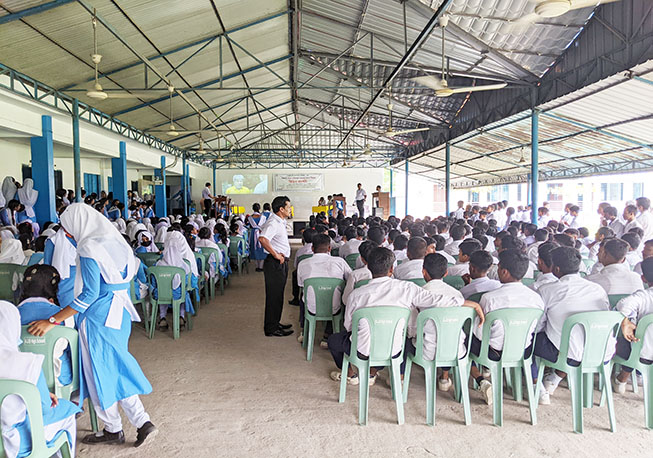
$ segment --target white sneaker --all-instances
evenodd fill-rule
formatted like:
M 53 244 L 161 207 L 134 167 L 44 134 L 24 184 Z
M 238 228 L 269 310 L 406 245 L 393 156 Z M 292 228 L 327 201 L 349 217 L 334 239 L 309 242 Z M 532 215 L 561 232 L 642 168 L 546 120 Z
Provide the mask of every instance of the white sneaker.
M 452 383 L 451 379 L 445 379 L 439 378 L 438 381 L 438 389 L 441 391 L 445 391 L 443 392 L 449 391 L 452 385 Z
M 549 405 L 551 404 L 550 395 L 546 390 L 542 389 L 540 389 L 539 402 L 540 405 Z
M 326 339 L 324 339 L 320 341 L 320 348 L 324 349 L 328 349 L 328 343 Z
M 297 338 L 297 340 L 299 343 L 303 343 L 304 336 L 302 331 Z
M 612 387 L 614 392 L 622 395 L 626 393 L 627 383 L 628 382 L 621 382 L 615 377 L 613 378 L 612 379 Z
M 491 382 L 487 380 L 482 380 L 480 384 L 478 389 L 482 394 L 487 405 L 490 406 L 493 404 L 493 391 Z
M 377 375 L 374 375 L 369 377 L 369 386 L 373 386 L 375 384 L 377 377 Z
M 491 372 L 488 367 L 483 367 L 481 374 L 485 379 L 487 379 L 491 378 Z
M 340 382 L 341 381 L 341 377 L 342 371 L 338 370 L 330 372 L 330 376 L 332 380 Z M 347 377 L 347 384 L 352 385 L 358 385 L 359 383 L 358 375 L 356 374 L 350 377 Z
M 552 373 L 545 375 L 542 380 L 542 383 L 545 390 L 549 395 L 553 395 L 559 384 L 561 380 L 553 371 Z

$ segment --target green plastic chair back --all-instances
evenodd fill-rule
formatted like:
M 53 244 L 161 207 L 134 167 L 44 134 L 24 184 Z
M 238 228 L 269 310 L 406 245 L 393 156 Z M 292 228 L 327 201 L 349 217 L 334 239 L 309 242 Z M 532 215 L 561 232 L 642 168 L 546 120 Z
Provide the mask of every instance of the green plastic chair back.
M 242 237 L 236 236 L 230 236 L 229 257 L 237 263 L 237 267 L 239 275 L 242 275 L 243 265 L 248 269 L 247 258 L 245 254 L 245 241 Z
M 583 258 L 582 261 L 588 269 L 591 269 L 595 263 L 596 261 L 591 259 L 585 258 Z
M 522 278 L 521 283 L 526 286 L 530 286 L 536 282 L 535 278 Z
M 539 278 L 538 277 L 541 273 L 541 271 L 536 269 L 533 272 L 533 278 L 535 279 Z
M 624 298 L 630 296 L 629 294 L 609 294 L 608 297 L 610 304 L 611 311 L 613 309 L 614 309 L 619 301 Z
M 357 330 L 361 321 L 367 322 L 369 329 L 370 354 L 368 359 L 360 359 L 357 354 L 358 342 L 358 332 L 353 332 L 351 336 L 351 350 L 350 355 L 344 355 L 341 378 L 339 402 L 345 402 L 348 368 L 349 364 L 357 366 L 359 375 L 359 421 L 361 425 L 367 424 L 369 389 L 369 379 L 370 367 L 377 366 L 390 366 L 393 397 L 396 403 L 398 423 L 403 425 L 404 421 L 403 398 L 400 377 L 400 365 L 403 358 L 404 345 L 410 310 L 402 307 L 390 306 L 373 306 L 356 310 L 353 315 L 351 330 Z M 400 353 L 393 358 L 393 343 L 396 332 L 400 335 L 402 343 Z
M 458 262 L 459 255 L 457 253 L 456 255 L 452 255 L 452 257 L 456 260 L 454 261 Z
M 17 294 L 18 290 L 14 291 L 14 284 L 22 282 L 22 277 L 27 267 L 22 265 L 7 263 L 0 263 L 0 300 L 5 300 L 10 302 L 16 304 Z M 18 282 L 14 278 L 15 274 L 19 275 Z
M 583 405 L 590 408 L 593 404 L 593 374 L 598 373 L 602 382 L 602 392 L 601 405 L 607 397 L 609 419 L 611 424 L 611 431 L 615 431 L 616 427 L 610 377 L 612 366 L 611 361 L 604 364 L 606 350 L 611 336 L 616 335 L 619 325 L 623 319 L 623 315 L 615 311 L 596 311 L 573 314 L 564 321 L 561 337 L 560 349 L 557 361 L 553 362 L 538 358 L 539 371 L 538 380 L 542 377 L 545 366 L 566 372 L 568 376 L 568 383 L 572 399 L 572 421 L 574 432 L 583 433 Z M 570 366 L 567 362 L 569 350 L 569 341 L 572 330 L 578 326 L 583 329 L 585 335 L 583 356 L 579 366 Z
M 149 252 L 145 253 L 139 253 L 135 255 L 144 263 L 147 268 L 151 267 L 155 265 L 157 261 L 161 258 L 161 254 L 157 253 L 154 253 Z
M 162 251 L 164 248 L 164 243 L 160 242 L 155 242 L 155 246 L 160 250 L 158 251 Z
M 476 293 L 468 297 L 467 300 L 479 303 L 484 293 L 485 292 L 479 292 L 481 293 Z
M 335 257 L 339 256 L 339 247 L 335 247 L 337 248 L 332 248 L 331 251 L 331 255 L 333 256 L 337 256 Z
M 356 289 L 362 286 L 367 285 L 370 281 L 370 279 L 365 279 L 357 281 L 354 285 L 354 289 Z
M 64 458 L 69 458 L 71 455 L 71 448 L 69 443 L 67 434 L 61 434 L 59 438 L 54 442 L 52 446 L 48 447 L 45 438 L 40 395 L 37 387 L 29 382 L 17 380 L 0 379 L 0 404 L 1 406 L 7 396 L 16 395 L 22 398 L 26 408 L 31 434 L 31 451 L 28 458 L 46 458 L 56 454 L 59 450 Z M 6 457 L 3 441 L 3 435 L 0 435 L 0 457 Z
M 404 261 L 405 260 L 401 259 L 396 261 L 397 266 L 401 265 Z
M 411 279 L 406 279 L 405 281 L 411 282 L 417 285 L 418 286 L 423 287 L 427 283 L 425 279 L 423 278 L 415 278 Z
M 352 270 L 356 270 L 356 262 L 358 258 L 360 255 L 360 253 L 352 253 L 348 255 L 347 255 L 345 259 L 347 263 Z
M 443 281 L 450 286 L 458 290 L 462 289 L 465 285 L 463 280 L 461 276 L 456 276 L 448 275 L 444 277 L 443 276 Z
M 208 268 L 210 256 L 214 255 L 217 264 L 221 264 L 217 262 L 220 258 L 218 249 L 207 247 L 200 248 L 201 252 L 205 255 L 205 260 L 207 268 Z M 224 293 L 224 278 L 219 271 L 218 265 L 216 265 L 216 270 L 215 274 L 217 279 L 220 286 L 220 291 L 222 296 Z M 211 298 L 215 298 L 215 279 L 209 279 L 208 283 L 209 285 L 209 293 Z M 225 257 L 223 253 L 222 262 L 223 266 Z
M 201 252 L 194 252 L 194 254 L 196 261 L 200 265 L 198 279 L 198 287 L 200 290 L 204 289 L 205 303 L 209 303 L 210 289 L 209 281 L 207 281 L 205 275 L 203 275 L 209 271 L 207 261 L 205 255 Z
M 465 328 L 471 327 L 475 316 L 475 311 L 470 307 L 437 307 L 421 311 L 417 317 L 415 355 L 408 355 L 404 376 L 403 393 L 403 401 L 407 402 L 408 391 L 412 364 L 414 363 L 424 368 L 425 374 L 427 406 L 426 416 L 428 425 L 433 425 L 435 420 L 436 367 L 451 367 L 455 369 L 456 383 L 456 392 L 460 391 L 463 403 L 465 420 L 466 425 L 471 424 L 471 414 L 468 387 L 466 381 L 468 377 L 467 368 L 469 353 L 465 353 L 464 357 L 459 359 L 459 341 L 464 334 Z M 424 343 L 424 331 L 425 325 L 430 322 L 435 326 L 437 339 L 435 356 L 433 360 L 425 359 L 423 351 Z
M 307 360 L 311 362 L 317 321 L 332 321 L 334 333 L 340 332 L 340 323 L 342 315 L 342 307 L 334 316 L 333 311 L 333 296 L 339 288 L 341 294 L 346 283 L 343 279 L 315 277 L 304 280 L 303 290 L 304 300 L 304 304 L 307 304 L 309 290 L 312 291 L 315 298 L 316 311 L 314 315 L 305 310 L 304 330 L 309 332 L 304 338 L 302 344 L 307 350 Z
M 305 255 L 300 255 L 297 260 L 297 265 L 294 267 L 297 268 L 300 263 L 304 260 L 312 257 L 314 255 L 312 254 L 303 254 Z
M 186 274 L 185 270 L 179 267 L 167 266 L 153 266 L 148 269 L 147 273 L 151 283 L 152 277 L 156 282 L 157 294 L 156 300 L 151 291 L 150 298 L 151 305 L 150 330 L 149 339 L 153 338 L 156 321 L 155 321 L 159 303 L 166 304 L 172 304 L 173 314 L 173 339 L 179 339 L 179 319 L 180 307 L 185 306 L 186 278 Z M 182 293 L 180 299 L 173 299 L 173 289 L 172 285 L 175 275 L 179 275 L 181 282 L 181 289 Z M 190 325 L 192 318 L 190 314 L 186 314 L 186 319 Z

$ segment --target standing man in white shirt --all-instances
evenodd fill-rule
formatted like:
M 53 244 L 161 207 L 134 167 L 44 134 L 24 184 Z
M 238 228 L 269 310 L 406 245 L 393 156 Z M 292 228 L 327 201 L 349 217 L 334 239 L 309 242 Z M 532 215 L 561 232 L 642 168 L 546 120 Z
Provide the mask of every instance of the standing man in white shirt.
M 614 238 L 605 240 L 601 245 L 598 255 L 598 259 L 604 266 L 600 272 L 590 275 L 586 279 L 598 284 L 605 290 L 608 295 L 615 294 L 631 294 L 643 288 L 641 276 L 631 271 L 627 263 L 624 262 L 629 246 L 624 240 Z
M 272 202 L 272 213 L 263 226 L 259 235 L 259 240 L 264 250 L 268 255 L 264 261 L 265 293 L 266 293 L 264 330 L 265 336 L 287 336 L 293 333 L 291 324 L 281 324 L 280 321 L 283 309 L 284 293 L 288 272 L 288 262 L 291 252 L 287 234 L 286 219 L 290 216 L 291 210 L 290 199 L 286 196 L 276 196 Z
M 364 218 L 364 205 L 367 195 L 366 196 L 366 191 L 362 188 L 362 184 L 358 182 L 356 192 L 355 201 L 358 209 L 359 215 L 360 218 Z
M 206 216 L 209 218 L 211 217 L 211 212 L 212 204 L 214 197 L 211 193 L 211 185 L 209 182 L 205 182 L 205 187 L 202 191 L 202 196 L 203 204 Z
M 458 207 L 453 213 L 456 220 L 463 219 L 464 219 L 464 201 L 458 201 L 457 203 Z

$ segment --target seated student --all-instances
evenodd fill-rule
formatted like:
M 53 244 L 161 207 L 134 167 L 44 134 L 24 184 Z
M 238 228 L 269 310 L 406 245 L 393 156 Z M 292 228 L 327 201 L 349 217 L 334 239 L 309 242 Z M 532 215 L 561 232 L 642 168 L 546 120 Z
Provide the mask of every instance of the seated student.
M 75 415 L 82 411 L 69 400 L 59 399 L 48 390 L 42 368 L 44 356 L 20 351 L 21 321 L 18 309 L 11 303 L 0 300 L 0 379 L 9 379 L 25 381 L 35 385 L 38 389 L 43 419 L 45 441 L 52 441 L 64 432 L 67 436 L 73 458 L 75 453 L 76 431 L 76 422 Z M 31 453 L 30 424 L 24 402 L 18 396 L 12 395 L 4 399 L 0 415 L 0 426 L 5 455 L 9 458 L 27 456 Z
M 589 235 L 589 229 L 586 227 L 579 227 L 578 229 L 579 235 L 579 239 L 584 246 L 589 247 L 589 246 L 593 241 L 591 237 Z
M 580 253 L 583 258 L 587 258 L 589 255 L 589 250 L 586 246 L 581 243 L 579 239 L 580 233 L 577 228 L 566 228 L 563 233 L 570 236 L 574 242 L 574 247 L 579 250 Z
M 636 234 L 632 232 L 627 232 L 620 238 L 629 244 L 629 249 L 625 259 L 631 270 L 640 262 L 643 261 L 639 251 L 639 247 L 641 243 L 641 238 Z
M 426 252 L 427 256 L 429 254 L 434 254 L 436 251 L 436 242 L 432 237 L 428 236 L 423 238 L 424 239 L 427 245 Z
M 622 234 L 629 232 L 631 228 L 638 227 L 642 227 L 639 223 L 636 218 L 638 211 L 636 205 L 626 205 L 622 214 L 625 224 L 623 225 Z
M 538 210 L 538 224 L 537 224 L 539 228 L 543 228 L 547 226 L 550 220 L 549 215 L 549 209 L 545 207 L 539 207 Z
M 467 299 L 477 293 L 483 293 L 497 289 L 502 285 L 499 281 L 487 278 L 487 272 L 493 264 L 493 257 L 487 251 L 479 250 L 472 253 L 469 257 L 469 273 L 463 276 L 465 285 L 460 291 L 464 298 Z
M 525 243 L 517 237 L 512 235 L 506 235 L 496 240 L 501 242 L 497 244 L 499 254 L 504 251 L 510 249 L 516 249 L 525 254 Z M 489 270 L 487 275 L 489 279 L 499 280 L 498 271 L 498 265 L 494 264 Z M 527 270 L 523 278 L 534 278 L 534 270 L 536 270 L 536 265 L 529 260 Z
M 538 324 L 538 334 L 535 341 L 534 354 L 549 361 L 556 361 L 561 343 L 561 337 L 564 321 L 570 316 L 577 313 L 593 311 L 609 311 L 609 301 L 605 290 L 597 284 L 582 278 L 579 274 L 579 269 L 582 259 L 578 251 L 570 247 L 562 246 L 550 251 L 553 267 L 553 273 L 560 281 L 540 286 L 539 293 L 545 305 L 545 313 Z M 579 365 L 582 358 L 584 341 L 584 334 L 581 328 L 577 327 L 571 332 L 569 346 L 568 361 L 569 365 Z M 540 396 L 540 404 L 550 404 L 550 398 L 566 374 L 559 371 L 553 371 L 542 378 L 543 389 Z M 607 361 L 611 358 L 614 351 L 614 341 L 608 342 Z M 533 379 L 537 378 L 537 366 L 534 359 L 532 370 Z
M 524 241 L 527 247 L 532 245 L 533 244 L 537 241 L 534 235 L 535 235 L 536 231 L 538 230 L 536 225 L 531 223 L 525 223 L 523 227 L 523 229 Z
M 289 302 L 290 305 L 300 306 L 299 287 L 297 280 L 297 271 L 299 263 L 299 257 L 305 255 L 313 254 L 312 247 L 312 239 L 318 232 L 312 228 L 306 228 L 302 233 L 302 241 L 303 245 L 295 252 L 295 256 L 293 261 L 294 269 L 291 276 L 293 297 Z
M 452 226 L 449 232 L 450 234 L 450 239 L 449 243 L 445 246 L 444 251 L 453 256 L 458 255 L 459 251 L 459 246 L 462 242 L 466 234 L 466 231 L 464 226 L 456 224 L 457 225 Z
M 499 255 L 498 275 L 502 287 L 485 293 L 480 300 L 480 305 L 485 315 L 493 311 L 508 308 L 536 308 L 544 310 L 544 303 L 538 294 L 520 282 L 529 268 L 529 262 L 527 257 L 522 251 L 515 249 L 505 249 Z M 489 351 L 488 355 L 490 359 L 499 360 L 503 349 L 504 331 L 501 323 L 495 322 L 492 326 L 490 333 Z M 491 405 L 493 400 L 491 383 L 483 377 L 478 367 L 474 364 L 471 368 L 471 375 L 479 385 L 479 389 L 488 405 Z M 479 355 L 481 348 L 482 328 L 475 321 L 470 348 L 470 352 L 475 355 Z M 531 346 L 532 338 L 528 337 L 525 349 Z
M 14 238 L 3 238 L 0 242 L 0 263 L 6 263 L 22 265 L 26 263 L 27 259 L 24 253 L 22 243 L 18 240 Z
M 593 260 L 597 260 L 600 244 L 603 240 L 613 238 L 616 236 L 614 231 L 610 227 L 604 226 L 598 229 L 595 235 L 595 239 L 587 245 L 589 250 L 589 259 Z
M 612 229 L 615 235 L 614 236 L 619 238 L 623 235 L 625 226 L 618 216 L 618 209 L 612 206 L 608 206 L 603 209 L 603 213 L 604 221 L 608 228 Z
M 469 274 L 469 262 L 471 254 L 482 249 L 481 242 L 473 238 L 463 241 L 459 246 L 459 251 L 458 260 L 456 264 L 450 267 L 448 271 L 450 276 L 461 276 Z
M 344 354 L 350 354 L 351 348 L 352 319 L 356 310 L 363 308 L 379 306 L 393 306 L 413 310 L 418 307 L 422 308 L 435 307 L 448 300 L 442 296 L 434 294 L 427 291 L 411 282 L 402 281 L 391 278 L 395 261 L 392 251 L 386 248 L 378 247 L 371 251 L 368 260 L 368 267 L 373 277 L 368 284 L 355 289 L 349 296 L 348 302 L 345 312 L 344 331 L 332 334 L 328 339 L 328 347 L 339 370 L 342 368 Z M 357 351 L 360 358 L 369 357 L 369 327 L 366 322 L 361 322 L 358 329 L 358 345 Z M 351 365 L 347 377 L 347 382 L 352 385 L 356 385 L 360 382 Z M 403 342 L 395 340 L 392 351 L 394 355 L 399 355 Z M 370 368 L 370 386 L 375 384 L 378 368 Z M 338 370 L 330 372 L 331 378 L 336 381 L 340 381 L 342 371 Z M 415 335 L 415 325 L 409 322 L 407 335 Z
M 455 258 L 451 255 L 445 251 L 446 239 L 440 235 L 437 235 L 433 237 L 435 241 L 435 253 L 439 254 L 443 256 L 447 259 L 448 264 L 455 264 L 456 262 Z
M 533 236 L 535 241 L 527 248 L 527 256 L 532 263 L 537 264 L 538 260 L 538 247 L 540 246 L 548 240 L 549 234 L 545 229 L 537 229 Z
M 407 254 L 408 260 L 399 265 L 394 271 L 394 279 L 405 280 L 422 278 L 423 260 L 426 254 L 426 241 L 421 237 L 413 237 L 408 241 L 407 248 Z
M 399 235 L 395 237 L 393 244 L 393 248 L 394 248 L 393 252 L 398 263 L 405 262 L 408 258 L 406 252 L 408 242 L 408 238 L 403 235 Z
M 135 236 L 137 246 L 134 250 L 136 254 L 141 253 L 155 253 L 160 252 L 158 248 L 153 242 L 153 237 L 151 233 L 144 230 L 140 230 Z
M 169 266 L 183 268 L 186 274 L 186 285 L 195 288 L 197 301 L 198 287 L 198 270 L 196 260 L 183 234 L 179 231 L 173 230 L 167 235 L 162 258 L 155 264 L 158 266 Z M 186 292 L 185 305 L 180 307 L 180 329 L 186 325 L 185 314 L 188 313 L 195 314 L 190 292 Z M 164 331 L 168 329 L 168 324 L 166 318 L 168 308 L 172 305 L 159 303 L 159 319 L 157 324 L 160 330 Z M 172 281 L 173 295 L 174 300 L 182 298 L 181 284 L 181 280 L 176 274 Z M 156 284 L 153 284 L 152 294 L 155 299 L 157 296 Z
M 530 287 L 537 292 L 543 285 L 558 281 L 557 277 L 553 274 L 553 264 L 550 252 L 559 246 L 555 243 L 551 242 L 547 242 L 539 246 L 538 251 L 538 269 L 540 272 L 535 281 Z
M 653 239 L 651 240 L 647 240 L 644 244 L 642 255 L 643 260 L 653 257 Z M 637 264 L 633 269 L 634 272 L 640 275 L 644 275 L 641 266 L 643 261 Z
M 625 317 L 621 325 L 622 332 L 617 336 L 616 354 L 622 358 L 629 359 L 631 351 L 631 343 L 638 341 L 635 337 L 636 324 L 645 316 L 653 313 L 653 288 L 640 290 L 618 302 L 616 310 L 622 313 Z M 645 335 L 639 360 L 646 364 L 653 364 L 653 327 L 649 327 Z M 621 365 L 621 372 L 613 379 L 612 384 L 613 389 L 616 393 L 625 394 L 627 381 L 631 374 L 633 369 Z M 653 285 L 653 257 L 648 257 L 641 263 L 642 275 L 642 280 L 649 286 Z
M 297 284 L 303 289 L 305 280 L 312 278 L 332 278 L 341 279 L 347 281 L 352 273 L 352 270 L 344 259 L 330 255 L 331 250 L 330 239 L 328 235 L 322 234 L 316 234 L 312 240 L 313 256 L 302 261 L 297 268 Z M 304 323 L 305 308 L 308 309 L 308 313 L 315 314 L 316 310 L 315 297 L 315 292 L 311 289 L 306 292 L 307 296 L 307 304 L 300 300 L 300 325 L 303 329 Z M 336 291 L 333 297 L 333 313 L 337 314 L 341 307 L 341 297 L 342 291 Z M 321 346 L 326 349 L 326 337 L 331 334 L 330 326 L 327 322 L 327 332 L 325 332 L 325 337 Z M 303 340 L 303 331 L 300 335 Z
M 58 301 L 57 294 L 60 276 L 54 267 L 47 265 L 30 266 L 25 273 L 23 283 L 21 301 L 17 306 L 23 326 L 39 320 L 46 320 L 62 310 Z M 64 387 L 72 382 L 72 366 L 70 350 L 66 341 L 61 340 L 55 344 L 54 353 L 54 370 L 57 383 Z M 70 327 L 74 326 L 74 320 L 70 319 L 68 323 L 60 323 Z
M 362 242 L 365 234 L 364 229 L 359 227 L 349 226 L 344 233 L 345 243 L 340 247 L 339 252 L 339 256 L 344 259 L 349 255 L 358 252 L 358 247 Z
M 217 244 L 212 239 L 211 230 L 207 227 L 202 227 L 199 231 L 195 244 L 196 248 L 212 248 L 217 250 L 217 259 L 215 253 L 211 253 L 209 260 L 209 278 L 215 278 L 217 272 L 224 276 L 225 272 L 222 253 Z
M 624 262 L 629 246 L 624 240 L 614 238 L 605 240 L 601 245 L 598 255 L 598 259 L 604 266 L 600 272 L 587 276 L 586 279 L 601 285 L 608 295 L 613 294 L 631 294 L 643 288 L 642 281 L 640 275 L 630 271 L 629 266 Z
M 366 240 L 359 247 L 360 258 L 365 266 L 353 270 L 348 279 L 342 295 L 342 300 L 343 304 L 347 305 L 349 296 L 354 289 L 356 283 L 362 280 L 367 280 L 372 279 L 372 275 L 370 271 L 367 267 L 370 252 L 379 246 L 374 241 Z

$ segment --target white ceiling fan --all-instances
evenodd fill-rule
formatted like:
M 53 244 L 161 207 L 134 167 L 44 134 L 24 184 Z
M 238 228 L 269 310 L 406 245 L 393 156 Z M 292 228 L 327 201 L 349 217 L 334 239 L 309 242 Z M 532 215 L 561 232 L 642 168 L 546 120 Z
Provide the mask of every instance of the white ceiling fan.
M 620 0 L 530 0 L 530 2 L 535 4 L 532 12 L 518 19 L 513 22 L 514 27 L 523 27 L 531 24 L 541 19 L 555 18 L 563 15 L 570 11 L 591 7 L 595 7 L 601 4 L 612 3 Z
M 442 33 L 441 39 L 442 45 L 442 70 L 441 77 L 431 76 L 420 76 L 411 79 L 422 85 L 434 89 L 436 97 L 448 97 L 454 94 L 480 91 L 495 90 L 506 87 L 508 83 L 500 83 L 487 85 L 460 87 L 449 87 L 446 79 L 445 58 L 445 29 L 448 24 L 449 18 L 446 14 L 439 18 L 439 23 Z

